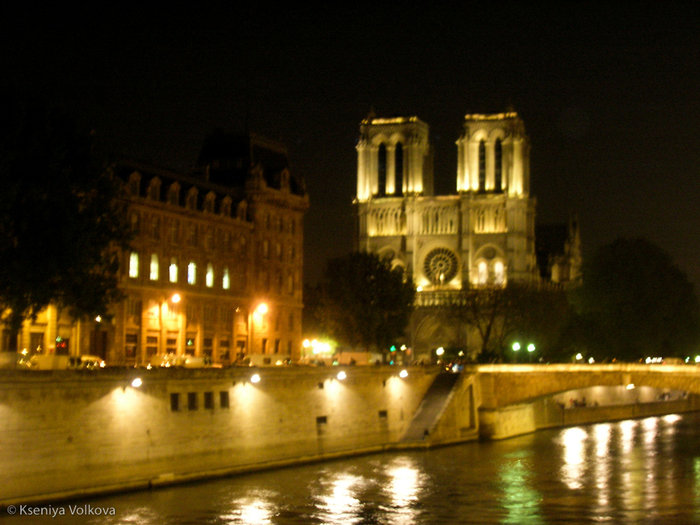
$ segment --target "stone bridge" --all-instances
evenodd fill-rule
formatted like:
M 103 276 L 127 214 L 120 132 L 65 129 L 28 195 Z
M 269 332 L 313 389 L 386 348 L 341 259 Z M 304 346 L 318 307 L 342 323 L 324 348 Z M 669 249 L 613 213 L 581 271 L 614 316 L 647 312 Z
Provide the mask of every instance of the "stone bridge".
M 625 386 L 631 384 L 656 388 L 686 391 L 691 394 L 700 394 L 700 366 L 688 365 L 664 365 L 626 364 L 554 364 L 512 365 L 476 365 L 465 367 L 465 373 L 476 374 L 480 388 L 481 409 L 496 409 L 525 402 L 571 390 L 597 386 Z

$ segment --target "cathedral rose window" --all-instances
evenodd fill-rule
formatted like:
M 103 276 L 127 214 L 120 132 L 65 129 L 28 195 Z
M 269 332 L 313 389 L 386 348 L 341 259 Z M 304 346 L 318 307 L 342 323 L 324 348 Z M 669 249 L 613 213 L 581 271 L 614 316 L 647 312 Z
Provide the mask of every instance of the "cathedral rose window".
M 457 257 L 452 251 L 446 248 L 436 248 L 428 253 L 425 259 L 424 266 L 424 274 L 435 284 L 443 284 L 449 282 L 455 277 L 457 270 Z

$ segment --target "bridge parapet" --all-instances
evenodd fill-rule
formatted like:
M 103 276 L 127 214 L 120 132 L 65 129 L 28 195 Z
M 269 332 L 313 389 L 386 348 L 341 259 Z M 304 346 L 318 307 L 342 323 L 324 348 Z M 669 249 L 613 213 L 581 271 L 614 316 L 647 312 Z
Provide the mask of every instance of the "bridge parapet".
M 505 365 L 473 365 L 467 369 L 477 375 L 481 393 L 481 407 L 489 409 L 499 408 L 524 402 L 540 397 L 571 390 L 595 386 L 625 386 L 631 384 L 662 389 L 680 390 L 700 395 L 700 367 L 689 365 L 652 365 L 623 363 L 621 364 L 559 364 Z

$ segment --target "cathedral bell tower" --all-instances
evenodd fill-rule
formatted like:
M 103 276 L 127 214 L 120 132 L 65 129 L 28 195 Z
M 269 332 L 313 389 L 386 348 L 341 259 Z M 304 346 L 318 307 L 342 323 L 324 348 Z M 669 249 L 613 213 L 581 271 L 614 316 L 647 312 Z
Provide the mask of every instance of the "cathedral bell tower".
M 429 132 L 428 125 L 415 117 L 379 118 L 369 116 L 361 122 L 359 139 L 356 148 L 358 156 L 357 171 L 357 191 L 356 198 L 358 202 L 365 202 L 374 198 L 389 197 L 398 197 L 417 194 L 432 195 L 433 189 L 432 154 L 428 138 Z

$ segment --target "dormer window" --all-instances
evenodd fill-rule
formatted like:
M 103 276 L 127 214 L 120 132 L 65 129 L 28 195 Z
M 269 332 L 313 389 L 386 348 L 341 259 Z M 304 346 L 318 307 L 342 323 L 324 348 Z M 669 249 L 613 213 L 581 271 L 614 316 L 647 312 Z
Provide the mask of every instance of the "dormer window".
M 228 217 L 230 217 L 231 213 L 231 198 L 227 195 L 222 201 L 220 211 L 221 215 Z
M 179 183 L 175 182 L 169 186 L 167 200 L 169 204 L 174 205 L 179 205 L 179 196 L 180 188 Z
M 186 204 L 186 208 L 192 210 L 197 210 L 197 199 L 198 193 L 196 188 L 192 188 L 187 192 Z
M 204 207 L 204 211 L 210 213 L 214 213 L 215 201 L 215 195 L 213 192 L 209 192 L 206 196 L 205 198 Z
M 154 177 L 149 184 L 148 191 L 148 195 L 149 199 L 154 200 L 160 200 L 160 196 L 161 182 L 158 177 Z
M 130 175 L 128 185 L 129 191 L 132 195 L 137 196 L 140 194 L 140 182 L 141 176 L 138 172 L 134 172 Z

